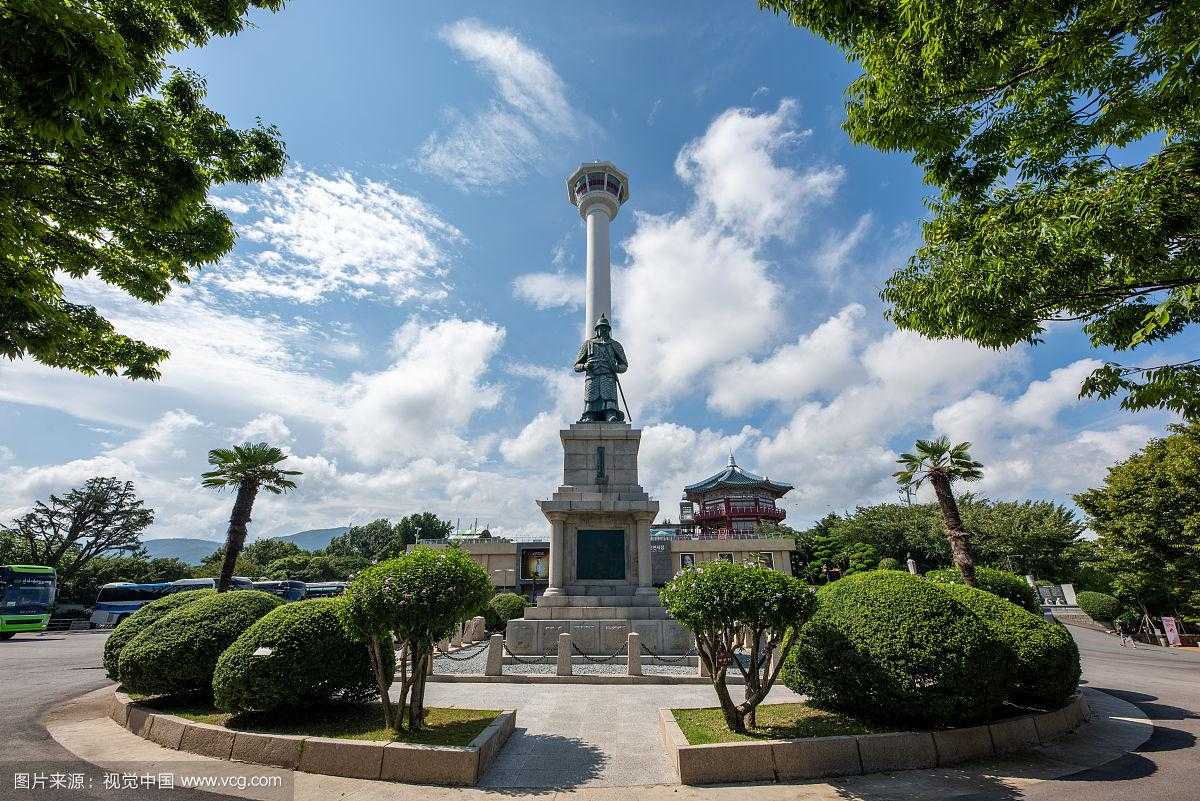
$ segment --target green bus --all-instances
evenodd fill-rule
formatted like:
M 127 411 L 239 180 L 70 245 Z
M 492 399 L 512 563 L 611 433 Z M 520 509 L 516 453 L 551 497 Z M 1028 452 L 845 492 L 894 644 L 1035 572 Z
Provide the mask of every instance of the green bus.
M 21 632 L 41 632 L 46 630 L 56 593 L 56 573 L 52 567 L 29 565 L 1 565 L 0 570 L 0 640 L 6 640 Z

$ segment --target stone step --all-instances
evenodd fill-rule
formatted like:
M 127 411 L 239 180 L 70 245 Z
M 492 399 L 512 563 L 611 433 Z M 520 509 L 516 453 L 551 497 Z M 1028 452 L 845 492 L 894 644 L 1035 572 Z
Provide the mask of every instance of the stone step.
M 587 606 L 527 607 L 524 614 L 524 619 L 541 621 L 562 619 L 571 620 L 626 620 L 641 619 L 661 620 L 670 619 L 669 613 L 660 606 L 596 606 Z

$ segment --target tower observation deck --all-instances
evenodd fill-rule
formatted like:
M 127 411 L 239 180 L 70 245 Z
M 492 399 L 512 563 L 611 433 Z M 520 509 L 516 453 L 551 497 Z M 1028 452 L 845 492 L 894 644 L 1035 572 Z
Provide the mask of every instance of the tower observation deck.
M 608 161 L 582 163 L 566 181 L 569 202 L 577 208 L 586 225 L 586 281 L 584 339 L 589 338 L 597 318 L 602 314 L 612 320 L 611 299 L 610 224 L 629 195 L 629 180 L 626 174 Z

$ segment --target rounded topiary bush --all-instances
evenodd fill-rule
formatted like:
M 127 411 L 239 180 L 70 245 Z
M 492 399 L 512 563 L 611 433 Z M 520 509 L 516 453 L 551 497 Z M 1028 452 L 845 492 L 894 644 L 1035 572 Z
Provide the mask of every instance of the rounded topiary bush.
M 366 642 L 352 637 L 342 625 L 338 614 L 343 602 L 339 597 L 301 601 L 277 607 L 255 622 L 225 650 L 217 661 L 212 683 L 214 701 L 217 707 L 232 712 L 276 710 L 335 700 L 359 703 L 379 697 Z M 379 643 L 386 681 L 390 685 L 395 673 L 395 653 L 389 638 Z M 254 655 L 259 648 L 270 649 L 268 654 Z
M 490 599 L 484 610 L 487 626 L 491 629 L 502 629 L 508 620 L 522 618 L 527 602 L 525 597 L 516 593 L 506 592 L 497 594 Z
M 1014 676 L 1015 660 L 1011 650 L 996 640 L 975 613 L 943 591 L 940 586 L 904 572 L 884 570 L 856 574 L 831 583 L 818 591 L 816 612 L 801 630 L 800 639 L 782 674 L 785 686 L 811 697 L 816 704 L 875 720 L 910 725 L 949 725 L 984 720 L 1005 701 Z
M 144 629 L 122 649 L 118 662 L 118 678 L 127 691 L 148 694 L 210 694 L 213 674 L 218 658 L 252 624 L 283 602 L 270 593 L 251 590 L 238 590 L 205 597 L 171 612 Z
M 122 621 L 110 634 L 104 645 L 103 663 L 108 677 L 115 681 L 119 680 L 118 671 L 118 662 L 121 651 L 139 633 L 158 620 L 176 609 L 194 602 L 207 595 L 212 595 L 215 591 L 211 589 L 200 589 L 173 593 L 147 604 Z
M 878 562 L 878 569 L 883 570 L 897 570 L 901 569 L 900 563 L 897 559 L 890 557 L 885 557 Z
M 1035 614 L 1041 614 L 1041 605 L 1036 592 L 1020 575 L 992 568 L 976 566 L 975 571 L 976 587 L 999 596 Z M 924 577 L 939 583 L 963 584 L 962 575 L 955 566 L 931 571 Z
M 960 585 L 946 584 L 941 588 L 974 612 L 997 639 L 1012 650 L 1016 658 L 1016 673 L 1010 700 L 1016 703 L 1047 708 L 1056 708 L 1062 705 L 1076 689 L 1081 673 L 1080 657 L 1077 645 L 1065 626 L 1047 621 L 992 593 Z
M 1117 598 L 1104 593 L 1088 591 L 1077 592 L 1077 602 L 1080 608 L 1090 617 L 1097 621 L 1112 622 L 1116 620 L 1121 616 L 1122 604 Z

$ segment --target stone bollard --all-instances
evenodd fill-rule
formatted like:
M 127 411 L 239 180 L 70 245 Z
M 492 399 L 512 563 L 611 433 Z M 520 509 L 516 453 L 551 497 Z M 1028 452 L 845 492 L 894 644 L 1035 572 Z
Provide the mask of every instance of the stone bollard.
M 781 660 L 783 652 L 782 643 L 772 651 L 770 666 L 771 675 L 775 675 L 775 672 Z
M 434 652 L 430 652 L 426 658 L 426 671 L 427 675 L 434 675 Z
M 572 647 L 571 636 L 569 632 L 561 632 L 558 636 L 557 667 L 557 675 L 562 676 L 573 676 Z
M 638 632 L 630 632 L 627 636 L 627 674 L 631 676 L 639 676 L 643 675 L 641 661 L 640 636 Z
M 499 676 L 503 674 L 503 662 L 504 636 L 500 634 L 493 634 L 488 641 L 488 648 L 485 671 L 485 675 L 492 676 Z
M 697 675 L 701 677 L 710 677 L 710 673 L 702 656 L 698 655 L 698 671 Z
M 456 648 L 461 648 L 463 645 L 462 628 L 462 624 L 456 624 L 451 634 L 450 643 L 451 647 Z
M 449 652 L 449 642 L 446 638 L 441 640 L 440 639 L 436 645 L 437 651 L 444 653 Z

